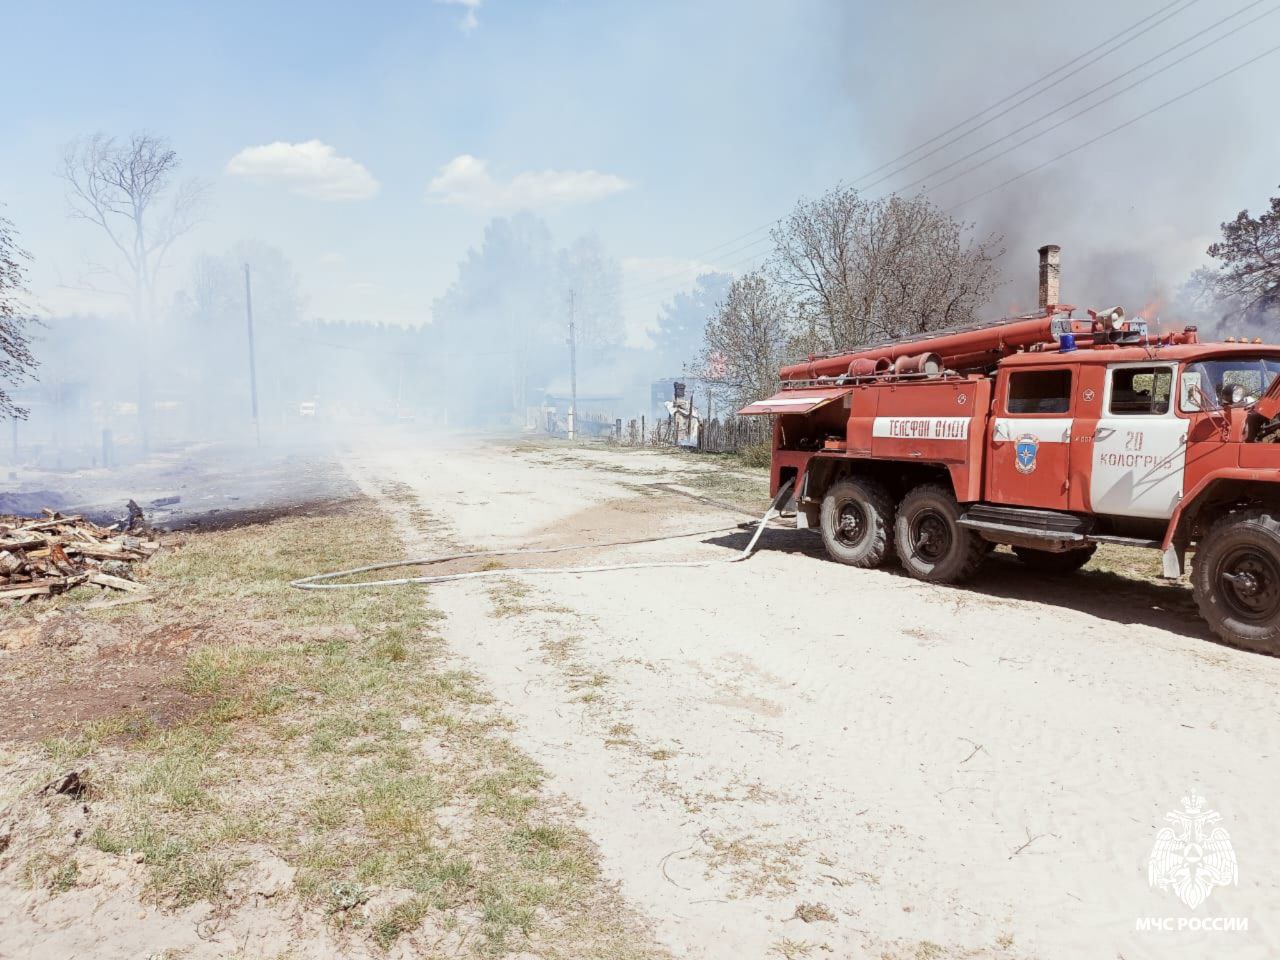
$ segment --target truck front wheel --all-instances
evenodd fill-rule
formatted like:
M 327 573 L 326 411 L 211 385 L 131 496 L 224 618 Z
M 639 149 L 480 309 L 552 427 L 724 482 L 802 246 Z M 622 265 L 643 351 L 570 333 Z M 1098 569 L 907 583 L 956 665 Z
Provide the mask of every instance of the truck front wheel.
M 987 554 L 982 537 L 959 525 L 960 506 L 949 491 L 937 485 L 927 484 L 912 489 L 899 505 L 895 527 L 895 545 L 903 566 L 911 576 L 930 582 L 955 583 L 968 578 L 978 567 Z
M 1270 512 L 1259 508 L 1226 514 L 1216 522 L 1198 546 L 1194 559 L 1192 579 L 1193 592 L 1201 614 L 1216 634 L 1228 642 L 1250 650 L 1276 655 L 1280 653 L 1280 521 Z
M 892 548 L 893 501 L 883 486 L 873 480 L 861 478 L 853 478 L 837 482 L 827 492 L 821 504 L 820 528 L 822 539 L 829 555 L 837 561 L 859 567 L 870 568 L 882 565 Z

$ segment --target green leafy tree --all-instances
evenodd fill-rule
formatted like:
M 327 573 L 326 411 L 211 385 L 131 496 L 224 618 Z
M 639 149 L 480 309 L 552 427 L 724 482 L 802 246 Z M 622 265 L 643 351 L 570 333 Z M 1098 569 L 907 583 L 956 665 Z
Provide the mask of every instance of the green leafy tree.
M 676 375 L 686 365 L 697 359 L 708 320 L 717 315 L 718 305 L 725 297 L 734 278 L 730 274 L 718 272 L 708 272 L 698 276 L 692 289 L 678 293 L 660 307 L 658 326 L 653 336 L 659 364 L 665 375 Z
M 623 339 L 619 300 L 621 270 L 595 237 L 583 237 L 557 251 L 545 220 L 524 212 L 490 220 L 480 245 L 467 253 L 451 286 L 432 304 L 431 349 L 447 358 L 445 377 L 451 421 L 495 424 L 524 423 L 528 407 L 552 379 L 568 375 L 569 293 L 572 289 L 580 374 L 607 357 Z
M 622 273 L 619 263 L 609 256 L 596 235 L 585 235 L 575 240 L 557 253 L 557 283 L 562 298 L 572 291 L 575 329 L 579 360 L 586 365 L 605 359 L 620 346 L 623 340 L 623 330 L 620 296 Z
M 1262 323 L 1280 316 L 1280 196 L 1270 198 L 1268 210 L 1254 217 L 1246 210 L 1240 211 L 1235 219 L 1221 224 L 1222 239 L 1209 247 L 1207 253 L 1218 261 L 1219 270 L 1214 278 L 1213 286 L 1220 299 L 1225 302 L 1228 316 L 1240 318 L 1252 323 Z

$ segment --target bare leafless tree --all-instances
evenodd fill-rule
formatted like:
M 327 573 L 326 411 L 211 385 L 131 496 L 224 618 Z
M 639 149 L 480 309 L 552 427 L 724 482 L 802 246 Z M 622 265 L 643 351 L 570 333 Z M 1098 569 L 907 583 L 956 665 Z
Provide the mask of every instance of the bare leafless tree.
M 769 270 L 778 283 L 793 296 L 804 319 L 800 333 L 815 349 L 836 350 L 850 348 L 873 338 L 919 332 L 972 321 L 977 310 L 987 302 L 999 284 L 996 260 L 1003 252 L 998 236 L 972 240 L 969 226 L 950 217 L 923 197 L 866 199 L 853 188 L 841 184 L 814 200 L 805 199 L 773 230 L 774 251 Z
M 794 309 L 784 292 L 777 288 L 762 271 L 755 271 L 734 280 L 706 326 L 704 352 L 701 360 L 717 390 L 726 401 L 740 405 L 772 393 L 778 380 L 778 371 L 794 328 Z
M 144 368 L 156 317 L 157 281 L 175 242 L 197 225 L 204 210 L 206 186 L 196 179 L 174 184 L 181 159 L 165 138 L 137 132 L 124 142 L 100 133 L 76 141 L 65 148 L 60 174 L 67 184 L 72 217 L 92 223 L 101 229 L 120 258 L 121 269 L 114 271 L 123 282 L 138 327 Z M 140 414 L 145 443 L 149 430 L 150 404 L 148 376 L 140 375 Z
M 31 375 L 37 365 L 30 347 L 28 326 L 32 322 L 23 302 L 25 274 L 25 261 L 30 257 L 17 243 L 15 228 L 9 220 L 0 216 L 0 417 L 25 419 L 28 411 L 16 405 L 6 387 L 12 387 Z

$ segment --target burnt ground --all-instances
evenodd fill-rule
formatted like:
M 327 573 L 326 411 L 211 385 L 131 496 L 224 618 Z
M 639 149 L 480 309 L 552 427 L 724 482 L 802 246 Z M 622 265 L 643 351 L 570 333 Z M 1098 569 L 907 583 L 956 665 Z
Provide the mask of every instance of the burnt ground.
M 149 525 L 163 530 L 221 529 L 283 517 L 305 504 L 339 501 L 355 493 L 349 479 L 335 463 L 331 447 L 251 447 L 220 443 L 190 443 L 161 448 L 145 460 L 116 468 L 57 471 L 20 467 L 6 471 L 0 481 L 0 512 L 35 516 L 44 507 L 82 515 L 105 525 L 127 516 L 126 505 L 131 498 L 141 506 Z
M 351 499 L 348 495 L 296 503 L 280 503 L 256 507 L 240 507 L 213 510 L 207 513 L 189 515 L 169 523 L 167 529 L 175 531 L 197 531 L 212 532 L 265 524 L 289 517 L 305 517 L 321 519 L 340 515 L 350 507 Z

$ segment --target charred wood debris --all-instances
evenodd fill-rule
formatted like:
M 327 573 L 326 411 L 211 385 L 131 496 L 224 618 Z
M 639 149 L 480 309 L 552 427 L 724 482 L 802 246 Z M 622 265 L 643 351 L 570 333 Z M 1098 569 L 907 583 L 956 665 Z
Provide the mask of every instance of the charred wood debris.
M 46 508 L 40 518 L 0 516 L 0 608 L 58 595 L 83 584 L 99 587 L 103 593 L 132 593 L 143 589 L 134 579 L 133 564 L 150 559 L 160 548 L 160 532 L 147 527 L 142 512 L 134 502 L 130 501 L 128 518 L 105 528 L 78 515 L 67 516 Z

